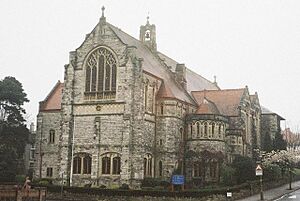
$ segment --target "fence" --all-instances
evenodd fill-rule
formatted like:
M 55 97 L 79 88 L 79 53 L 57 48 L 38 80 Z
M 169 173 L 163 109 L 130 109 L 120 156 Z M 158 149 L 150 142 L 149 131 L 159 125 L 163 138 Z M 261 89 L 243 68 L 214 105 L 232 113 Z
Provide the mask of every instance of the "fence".
M 28 200 L 33 201 L 46 201 L 46 198 L 47 192 L 46 188 L 41 187 L 37 188 L 31 189 L 28 191 L 18 188 L 18 186 L 0 186 L 0 201 L 24 201 Z

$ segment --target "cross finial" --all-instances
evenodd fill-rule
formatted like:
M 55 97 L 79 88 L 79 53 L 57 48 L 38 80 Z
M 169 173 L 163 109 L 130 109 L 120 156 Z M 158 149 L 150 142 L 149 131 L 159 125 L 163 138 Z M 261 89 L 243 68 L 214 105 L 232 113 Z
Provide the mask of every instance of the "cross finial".
M 101 9 L 102 11 L 102 17 L 104 17 L 104 15 L 105 7 L 103 5 Z

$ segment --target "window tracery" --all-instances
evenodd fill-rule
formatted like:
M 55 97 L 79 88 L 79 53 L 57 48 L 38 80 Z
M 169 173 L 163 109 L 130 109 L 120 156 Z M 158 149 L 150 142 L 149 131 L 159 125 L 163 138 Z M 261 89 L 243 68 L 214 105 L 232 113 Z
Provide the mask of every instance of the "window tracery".
M 85 64 L 86 72 L 85 93 L 88 97 L 88 99 L 111 99 L 115 97 L 116 89 L 116 74 L 117 76 L 116 68 L 117 62 L 111 51 L 103 47 L 100 47 L 93 51 L 88 57 Z

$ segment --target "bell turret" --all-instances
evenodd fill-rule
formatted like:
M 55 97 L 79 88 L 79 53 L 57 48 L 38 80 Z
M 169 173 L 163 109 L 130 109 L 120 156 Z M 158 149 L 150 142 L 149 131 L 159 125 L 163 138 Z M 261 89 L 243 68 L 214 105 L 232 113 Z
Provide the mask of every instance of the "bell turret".
M 140 41 L 141 41 L 151 49 L 149 50 L 155 51 L 157 50 L 156 39 L 156 34 L 155 25 L 149 23 L 149 17 L 148 15 L 146 25 L 142 25 L 140 28 Z

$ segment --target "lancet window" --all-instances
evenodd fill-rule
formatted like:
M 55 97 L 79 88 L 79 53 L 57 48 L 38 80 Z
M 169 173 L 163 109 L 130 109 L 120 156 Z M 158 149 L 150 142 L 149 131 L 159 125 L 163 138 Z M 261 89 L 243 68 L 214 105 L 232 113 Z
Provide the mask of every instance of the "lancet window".
M 144 158 L 144 177 L 152 177 L 152 156 L 151 154 L 147 154 Z

